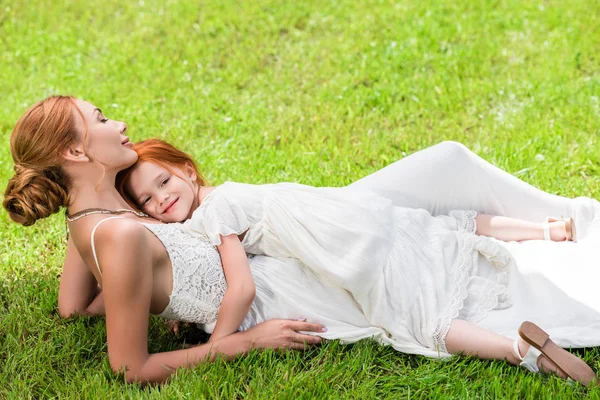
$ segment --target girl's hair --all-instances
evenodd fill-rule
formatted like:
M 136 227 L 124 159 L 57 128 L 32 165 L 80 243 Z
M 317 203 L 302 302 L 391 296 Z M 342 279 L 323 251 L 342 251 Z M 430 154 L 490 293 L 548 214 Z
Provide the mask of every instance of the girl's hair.
M 10 146 L 14 164 L 15 174 L 9 181 L 4 194 L 3 206 L 8 212 L 12 220 L 25 226 L 30 226 L 37 221 L 59 211 L 61 206 L 67 206 L 70 200 L 69 196 L 70 182 L 62 167 L 62 151 L 80 140 L 76 127 L 75 111 L 85 120 L 73 96 L 51 96 L 29 108 L 18 121 L 12 132 L 10 139 Z
M 134 144 L 133 149 L 138 155 L 138 159 L 136 163 L 130 167 L 118 173 L 116 180 L 116 188 L 129 205 L 135 209 L 140 210 L 136 202 L 126 189 L 128 183 L 132 172 L 140 162 L 150 162 L 156 164 L 174 174 L 180 176 L 172 168 L 183 169 L 188 166 L 192 167 L 196 175 L 196 183 L 200 186 L 206 186 L 207 182 L 199 172 L 196 164 L 192 158 L 184 152 L 176 148 L 167 142 L 159 139 L 149 139 Z

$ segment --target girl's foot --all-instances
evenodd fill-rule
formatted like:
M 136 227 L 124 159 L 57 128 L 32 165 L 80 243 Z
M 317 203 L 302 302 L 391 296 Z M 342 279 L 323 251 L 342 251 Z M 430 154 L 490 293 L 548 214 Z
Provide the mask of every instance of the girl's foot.
M 567 379 L 568 375 L 563 371 L 552 361 L 542 354 L 539 354 L 535 360 L 526 359 L 531 346 L 520 337 L 516 342 L 518 345 L 518 355 L 516 352 L 517 348 L 514 349 L 515 355 L 521 363 L 519 364 L 533 372 L 550 373 L 555 375 L 563 379 Z M 531 369 L 533 361 L 535 363 L 535 367 Z M 523 365 L 527 363 L 530 365 Z
M 558 219 L 551 217 L 547 217 L 547 220 L 543 223 L 544 237 L 545 240 L 559 241 L 576 241 L 576 233 L 575 226 L 573 218 L 563 219 Z
M 519 328 L 519 341 L 514 343 L 514 355 L 521 361 L 519 364 L 534 372 L 538 369 L 542 371 L 549 372 L 564 378 L 569 378 L 586 386 L 595 385 L 597 380 L 595 372 L 580 358 L 559 347 L 550 339 L 549 334 L 533 323 L 529 321 L 524 321 Z M 524 357 L 522 351 L 526 351 Z M 531 347 L 526 347 L 528 343 Z

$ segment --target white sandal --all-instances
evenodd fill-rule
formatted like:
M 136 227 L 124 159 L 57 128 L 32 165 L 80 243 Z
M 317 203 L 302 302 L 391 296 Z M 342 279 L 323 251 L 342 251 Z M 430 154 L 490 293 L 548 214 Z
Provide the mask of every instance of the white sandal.
M 565 241 L 572 241 L 577 242 L 576 231 L 574 221 L 572 217 L 568 218 L 563 218 L 559 219 L 552 217 L 546 217 L 542 224 L 543 230 L 544 240 L 551 241 L 549 222 L 554 222 L 563 221 L 565 224 Z
M 540 370 L 537 364 L 538 359 L 540 355 L 544 355 L 548 360 L 554 364 L 557 370 L 563 373 L 566 377 L 568 382 L 578 382 L 587 387 L 591 385 L 595 386 L 597 378 L 595 373 L 585 361 L 573 354 L 561 348 L 549 338 L 549 334 L 533 323 L 529 321 L 525 321 L 521 325 L 518 331 L 520 338 L 530 345 L 530 347 L 525 357 L 521 357 L 518 347 L 518 339 L 513 344 L 513 351 L 516 357 L 523 362 L 519 364 L 531 371 L 536 372 Z
M 530 345 L 528 350 L 524 357 L 520 355 L 518 344 L 520 339 L 518 339 L 513 342 L 513 351 L 517 359 L 521 361 L 519 365 L 534 373 L 539 373 L 539 368 L 537 364 L 537 361 L 542 352 L 534 347 Z

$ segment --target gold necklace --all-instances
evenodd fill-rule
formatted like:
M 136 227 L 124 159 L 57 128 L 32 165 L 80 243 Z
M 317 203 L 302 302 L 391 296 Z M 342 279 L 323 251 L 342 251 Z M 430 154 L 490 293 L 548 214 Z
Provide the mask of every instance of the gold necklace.
M 99 208 L 89 208 L 80 211 L 71 215 L 72 214 L 65 214 L 66 218 L 69 222 L 74 222 L 81 218 L 85 217 L 89 215 L 98 214 L 115 214 L 117 215 L 129 212 L 139 217 L 148 217 L 150 216 L 142 212 L 129 209 L 123 209 L 111 210 Z

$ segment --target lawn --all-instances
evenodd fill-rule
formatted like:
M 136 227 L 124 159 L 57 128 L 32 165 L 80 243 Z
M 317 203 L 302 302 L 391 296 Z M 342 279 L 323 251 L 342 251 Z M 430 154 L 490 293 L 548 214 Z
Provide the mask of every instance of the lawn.
M 0 178 L 4 186 L 13 172 L 8 139 L 15 122 L 28 106 L 52 93 L 73 94 L 100 106 L 109 118 L 126 121 L 133 141 L 160 136 L 194 155 L 209 181 L 216 184 L 228 180 L 257 183 L 287 181 L 333 186 L 345 185 L 411 153 L 444 140 L 458 140 L 492 163 L 549 192 L 567 196 L 600 196 L 600 3 L 592 0 L 550 1 L 390 1 L 160 1 L 156 0 L 87 2 L 0 0 Z M 178 373 L 163 387 L 142 388 L 126 384 L 109 369 L 102 318 L 61 319 L 57 312 L 58 281 L 65 249 L 64 213 L 24 228 L 11 222 L 3 209 L 0 213 L 0 398 L 339 398 L 447 398 L 546 398 L 584 396 L 600 397 L 600 389 L 588 390 L 551 377 L 537 376 L 507 364 L 459 357 L 444 362 L 400 354 L 367 341 L 345 347 L 334 341 L 305 353 L 255 352 L 231 362 L 216 362 Z M 178 337 L 169 334 L 161 320 L 152 319 L 150 351 L 171 350 L 200 339 L 195 331 Z M 600 369 L 600 351 L 591 348 L 580 353 L 593 368 Z

